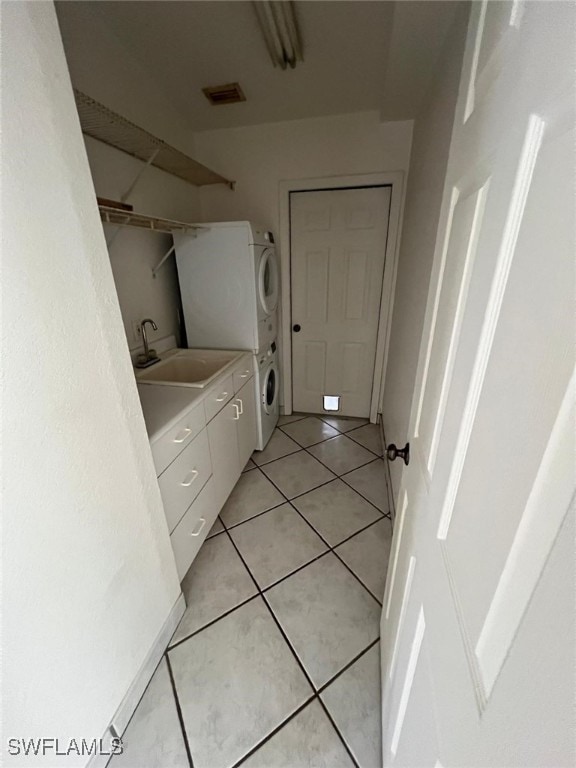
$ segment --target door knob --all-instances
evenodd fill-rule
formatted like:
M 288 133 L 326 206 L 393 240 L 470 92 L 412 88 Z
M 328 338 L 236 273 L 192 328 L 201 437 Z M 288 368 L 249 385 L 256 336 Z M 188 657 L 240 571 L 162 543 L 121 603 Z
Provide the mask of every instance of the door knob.
M 399 449 L 394 443 L 392 443 L 387 446 L 386 453 L 387 457 L 389 461 L 394 461 L 398 457 L 402 458 L 406 466 L 409 464 L 410 456 L 410 446 L 408 442 L 403 449 Z
M 293 325 L 293 331 L 296 333 L 300 332 L 301 328 L 302 327 L 298 324 L 294 324 L 296 325 Z

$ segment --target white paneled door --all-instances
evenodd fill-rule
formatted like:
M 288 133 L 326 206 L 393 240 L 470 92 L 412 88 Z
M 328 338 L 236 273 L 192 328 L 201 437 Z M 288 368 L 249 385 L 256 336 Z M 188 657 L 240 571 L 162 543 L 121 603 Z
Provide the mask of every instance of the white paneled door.
M 472 2 L 469 30 L 410 424 L 411 461 L 403 472 L 382 620 L 383 756 L 385 766 L 560 767 L 575 764 L 573 727 L 574 675 L 574 392 L 574 94 L 576 6 L 570 2 Z
M 293 370 L 293 407 L 294 411 L 324 413 L 324 396 L 339 397 L 339 414 L 368 418 L 372 391 L 390 205 L 391 187 L 379 187 L 293 192 L 290 199 L 292 348 Z

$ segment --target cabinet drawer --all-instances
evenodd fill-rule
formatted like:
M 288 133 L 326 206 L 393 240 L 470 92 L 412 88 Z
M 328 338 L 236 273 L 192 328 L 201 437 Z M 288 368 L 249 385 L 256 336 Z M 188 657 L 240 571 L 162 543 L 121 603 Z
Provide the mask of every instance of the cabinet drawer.
M 157 474 L 158 477 L 178 455 L 200 432 L 205 426 L 205 417 L 203 404 L 201 403 L 194 407 L 183 417 L 165 434 L 151 445 L 151 449 Z
M 189 568 L 212 526 L 219 511 L 216 500 L 214 479 L 210 478 L 194 502 L 189 508 L 173 532 L 170 537 L 179 579 L 181 581 Z
M 204 402 L 206 417 L 206 422 L 208 422 L 220 411 L 233 396 L 234 390 L 233 376 L 229 375 L 224 381 L 217 385 L 208 393 Z
M 234 384 L 234 392 L 238 393 L 241 388 L 252 378 L 254 374 L 252 368 L 246 366 L 233 374 Z
M 192 502 L 196 497 L 212 473 L 212 467 L 211 458 L 206 430 L 204 429 L 180 454 L 161 475 L 158 479 L 166 516 L 170 532 L 174 529 Z

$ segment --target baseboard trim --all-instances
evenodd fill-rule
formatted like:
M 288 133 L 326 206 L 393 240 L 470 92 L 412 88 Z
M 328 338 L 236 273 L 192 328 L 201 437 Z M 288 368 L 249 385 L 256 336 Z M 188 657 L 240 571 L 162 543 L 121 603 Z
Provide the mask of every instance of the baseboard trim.
M 181 591 L 178 597 L 139 670 L 114 715 L 102 738 L 102 744 L 107 746 L 115 735 L 122 735 L 126 728 L 154 672 L 159 664 L 172 636 L 186 609 L 184 596 Z M 92 756 L 86 768 L 104 768 L 109 760 L 109 755 L 96 755 Z
M 386 455 L 384 453 L 385 464 L 386 480 L 388 499 L 388 503 L 392 524 L 394 526 L 395 516 L 395 503 L 392 485 L 390 469 L 389 463 L 386 459 Z M 384 430 L 383 418 L 381 414 L 379 424 L 382 443 L 385 450 L 387 443 Z

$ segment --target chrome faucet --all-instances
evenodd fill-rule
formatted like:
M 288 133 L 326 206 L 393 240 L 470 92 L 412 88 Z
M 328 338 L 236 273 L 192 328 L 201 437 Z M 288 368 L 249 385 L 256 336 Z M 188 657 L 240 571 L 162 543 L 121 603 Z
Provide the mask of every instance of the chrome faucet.
M 146 325 L 149 323 L 154 331 L 159 330 L 157 325 L 151 318 L 147 318 L 142 321 L 140 325 L 144 349 L 144 354 L 139 356 L 137 363 L 136 362 L 137 367 L 146 367 L 159 360 L 154 351 L 150 352 L 146 330 Z

